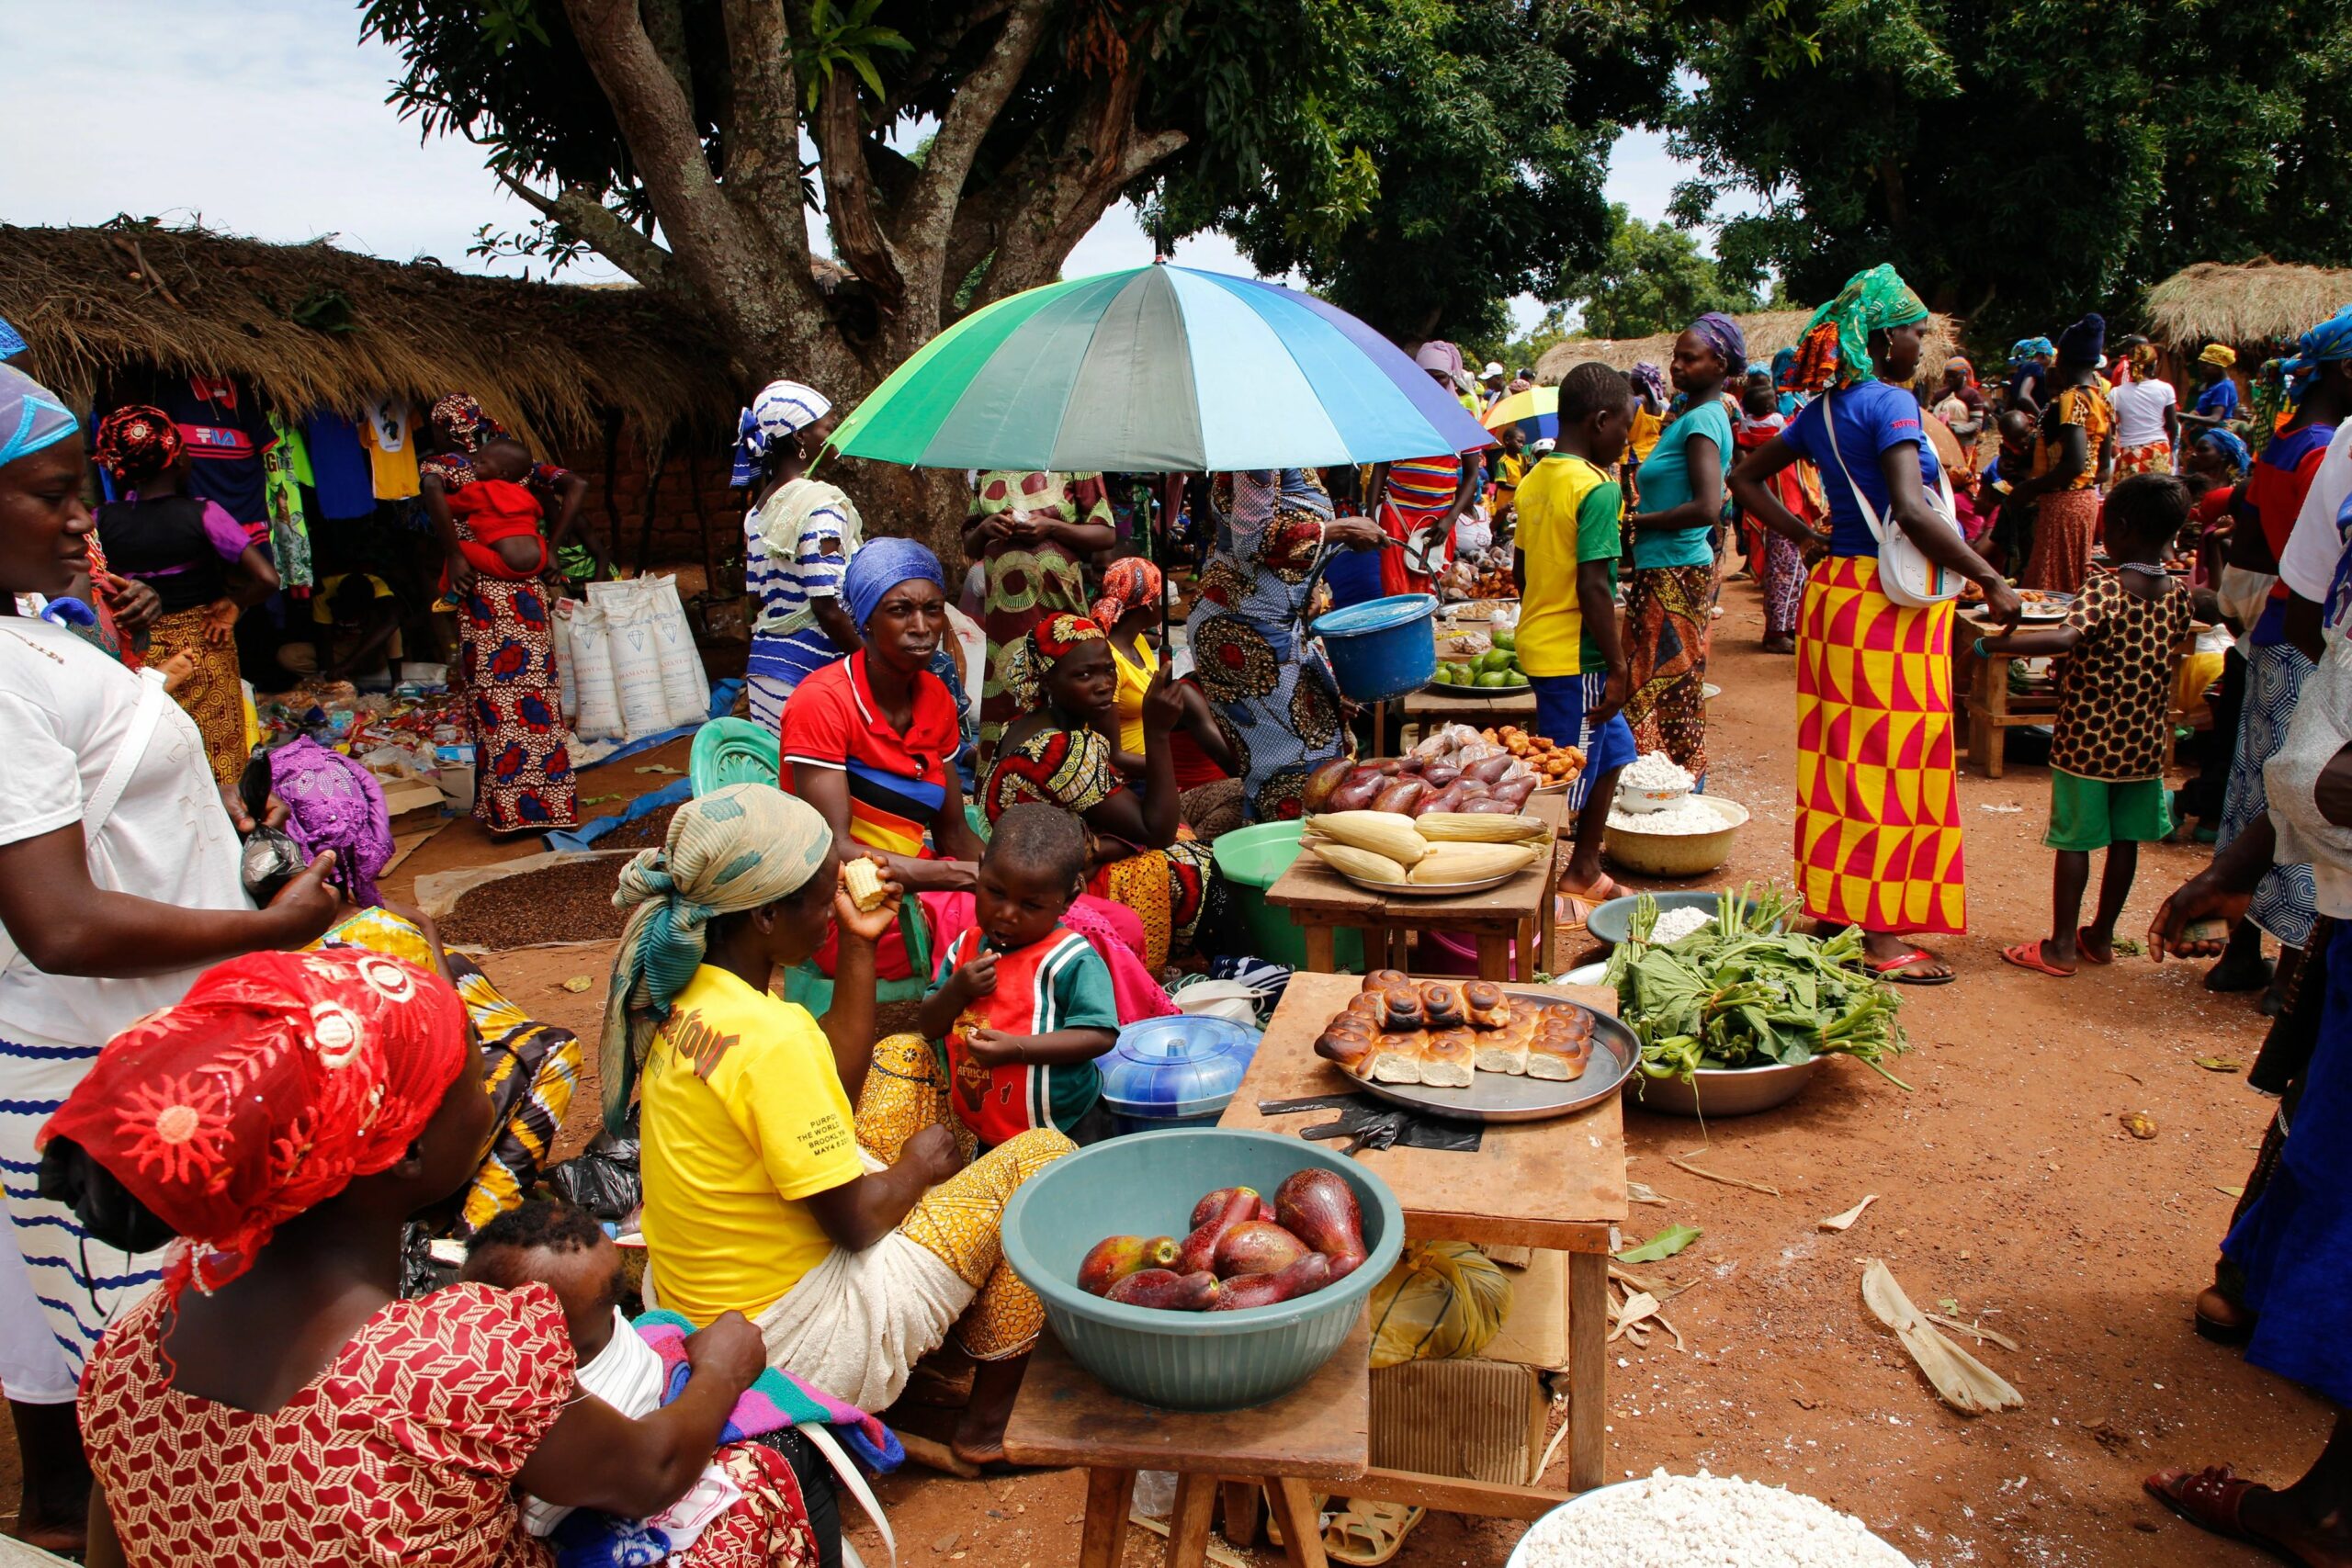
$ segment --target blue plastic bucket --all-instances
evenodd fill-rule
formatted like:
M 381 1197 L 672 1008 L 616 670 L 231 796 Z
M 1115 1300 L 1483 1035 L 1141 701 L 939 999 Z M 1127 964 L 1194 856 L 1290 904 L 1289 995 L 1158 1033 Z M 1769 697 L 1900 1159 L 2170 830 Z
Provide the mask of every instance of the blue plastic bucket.
M 1315 621 L 1310 629 L 1322 639 L 1341 694 L 1359 703 L 1386 701 L 1421 688 L 1433 677 L 1437 660 L 1434 635 L 1435 597 L 1425 593 L 1384 597 L 1328 614 Z

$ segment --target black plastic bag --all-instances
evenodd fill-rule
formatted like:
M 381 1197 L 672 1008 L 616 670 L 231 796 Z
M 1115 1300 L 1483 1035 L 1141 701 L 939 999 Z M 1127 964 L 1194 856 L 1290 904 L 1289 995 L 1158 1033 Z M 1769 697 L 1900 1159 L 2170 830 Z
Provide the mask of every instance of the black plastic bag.
M 543 1184 L 555 1197 L 582 1209 L 600 1221 L 617 1224 L 628 1217 L 640 1205 L 642 1194 L 639 1143 L 636 1138 L 616 1138 L 609 1132 L 602 1132 L 577 1156 L 547 1170 Z
M 244 840 L 241 853 L 241 880 L 247 895 L 256 906 L 266 906 L 289 881 L 305 868 L 307 862 L 290 836 L 279 829 L 257 826 Z

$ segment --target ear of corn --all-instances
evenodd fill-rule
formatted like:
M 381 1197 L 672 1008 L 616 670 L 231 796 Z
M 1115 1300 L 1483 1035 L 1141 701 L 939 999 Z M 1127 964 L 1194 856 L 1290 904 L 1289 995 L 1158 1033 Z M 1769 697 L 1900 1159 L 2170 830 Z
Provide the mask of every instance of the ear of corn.
M 1542 818 L 1527 814 L 1512 815 L 1476 813 L 1428 812 L 1414 819 L 1414 826 L 1423 838 L 1432 843 L 1452 842 L 1512 843 L 1536 840 L 1548 831 Z
M 862 855 L 842 861 L 843 883 L 859 910 L 869 911 L 878 907 L 887 897 L 876 864 Z
M 1396 885 L 1408 881 L 1407 870 L 1395 860 L 1346 843 L 1335 842 L 1316 842 L 1309 847 L 1325 862 L 1342 873 L 1365 882 Z
M 1313 815 L 1306 821 L 1307 829 L 1337 842 L 1379 855 L 1408 868 L 1428 852 L 1429 843 L 1416 829 L 1413 820 L 1398 813 L 1370 810 L 1354 810 Z
M 1428 854 L 1412 867 L 1407 879 L 1415 884 L 1452 884 L 1476 881 L 1517 872 L 1531 863 L 1535 852 L 1528 845 L 1462 842 L 1442 842 L 1432 847 Z

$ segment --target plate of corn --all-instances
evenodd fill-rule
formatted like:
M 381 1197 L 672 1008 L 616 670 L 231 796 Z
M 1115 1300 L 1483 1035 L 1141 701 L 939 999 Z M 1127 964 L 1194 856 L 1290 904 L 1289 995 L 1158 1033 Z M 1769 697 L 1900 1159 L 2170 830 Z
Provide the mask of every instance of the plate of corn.
M 1542 861 L 1551 849 L 1551 829 L 1539 818 L 1527 814 L 1428 812 L 1415 818 L 1393 812 L 1353 810 L 1310 815 L 1306 820 L 1301 843 L 1334 872 L 1357 886 L 1383 895 L 1441 897 L 1461 896 L 1498 886 Z

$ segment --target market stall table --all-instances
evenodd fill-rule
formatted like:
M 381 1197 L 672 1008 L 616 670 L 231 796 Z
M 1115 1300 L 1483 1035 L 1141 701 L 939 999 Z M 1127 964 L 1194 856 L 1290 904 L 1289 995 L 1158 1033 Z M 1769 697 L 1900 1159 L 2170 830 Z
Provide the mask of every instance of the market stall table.
M 1989 779 L 2005 776 L 2005 730 L 2022 726 L 2048 726 L 2053 721 L 2058 705 L 2054 686 L 2038 692 L 2012 692 L 2008 676 L 2012 664 L 2030 656 L 1994 652 L 1976 659 L 1972 647 L 1978 637 L 1998 635 L 2000 628 L 1986 616 L 1980 603 L 1962 606 L 1954 623 L 1954 658 L 1973 668 L 1966 677 L 1964 746 L 1969 760 L 1982 767 Z M 2181 662 L 2194 649 L 2197 635 L 2211 628 L 2194 622 L 2173 649 L 2167 676 L 2168 691 L 2177 680 Z M 2161 766 L 2167 771 L 2173 766 L 2176 729 L 2186 716 L 2177 710 L 2168 713 Z M 2061 622 L 2024 622 L 2018 631 L 2047 629 Z
M 1555 856 L 1545 853 L 1510 881 L 1483 892 L 1458 897 L 1388 896 L 1346 880 L 1309 852 L 1301 854 L 1264 895 L 1268 905 L 1286 909 L 1304 933 L 1307 970 L 1329 974 L 1335 969 L 1334 931 L 1341 927 L 1365 930 L 1368 966 L 1408 968 L 1406 940 L 1413 931 L 1460 932 L 1476 940 L 1478 978 L 1511 979 L 1511 947 L 1516 941 L 1521 978 L 1532 977 L 1551 948 Z M 1565 818 L 1565 793 L 1532 795 L 1523 809 L 1542 819 L 1557 837 Z
M 1583 1111 L 1545 1122 L 1486 1125 L 1476 1152 L 1396 1147 L 1356 1156 L 1389 1184 L 1405 1213 L 1408 1242 L 1454 1241 L 1557 1250 L 1567 1254 L 1566 1330 L 1570 1402 L 1567 1442 L 1570 1491 L 1587 1490 L 1602 1483 L 1606 1378 L 1607 1269 L 1627 1207 L 1621 1095 L 1612 1095 Z M 1295 973 L 1220 1126 L 1293 1134 L 1329 1113 L 1261 1114 L 1259 1103 L 1348 1091 L 1351 1082 L 1311 1050 L 1314 1039 L 1362 985 L 1353 976 Z M 1544 1489 L 1374 1468 L 1345 1490 L 1351 1496 L 1413 1503 L 1454 1512 L 1533 1519 L 1564 1497 Z M 1569 999 L 1613 1016 L 1615 996 L 1603 987 L 1514 985 L 1515 989 Z
M 1282 1528 L 1288 1562 L 1305 1568 L 1325 1564 L 1314 1493 L 1353 1483 L 1369 1462 L 1369 1319 L 1361 1314 L 1348 1337 L 1317 1372 L 1290 1393 L 1260 1406 L 1235 1412 L 1182 1412 L 1146 1405 L 1116 1394 L 1075 1363 L 1050 1331 L 1042 1336 L 1031 1359 L 1003 1441 L 1011 1463 L 1088 1470 L 1087 1498 L 1078 1562 L 1081 1568 L 1114 1568 L 1121 1562 L 1132 1495 L 1138 1471 L 1171 1471 L 1179 1475 L 1165 1560 L 1170 1568 L 1196 1568 L 1204 1562 L 1212 1511 L 1222 1478 L 1239 1483 L 1226 1489 L 1228 1537 L 1253 1534 L 1256 1495 L 1261 1485 Z
M 1464 723 L 1478 729 L 1513 722 L 1524 726 L 1537 716 L 1537 703 L 1532 686 L 1513 689 L 1455 688 L 1467 695 L 1439 694 L 1425 689 L 1410 693 L 1401 699 L 1404 744 L 1410 744 L 1417 729 L 1424 733 L 1449 723 Z M 1573 744 L 1573 736 L 1560 742 Z

